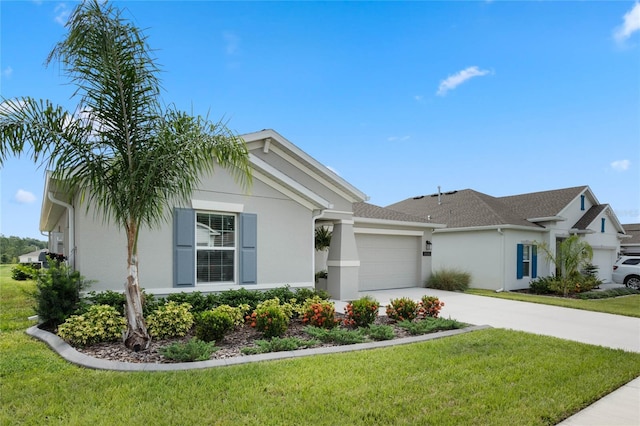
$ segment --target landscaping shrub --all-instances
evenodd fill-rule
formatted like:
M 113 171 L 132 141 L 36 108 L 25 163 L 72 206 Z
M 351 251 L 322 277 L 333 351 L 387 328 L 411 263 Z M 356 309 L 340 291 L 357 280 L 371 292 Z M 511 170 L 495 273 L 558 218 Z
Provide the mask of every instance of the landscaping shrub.
M 191 307 L 191 313 L 197 313 L 205 311 L 210 309 L 214 306 L 210 304 L 210 300 L 204 295 L 201 292 L 197 291 L 196 292 L 186 293 L 184 292 L 171 294 L 166 298 L 167 302 L 174 302 L 180 304 L 184 303 L 188 303 Z
M 407 297 L 395 299 L 390 300 L 390 304 L 386 308 L 386 313 L 389 318 L 393 320 L 398 321 L 408 320 L 410 321 L 416 318 L 419 312 L 419 304 L 411 299 Z
M 430 276 L 426 283 L 426 287 L 449 291 L 466 291 L 469 287 L 471 277 L 469 273 L 451 269 L 441 269 L 443 270 L 436 271 Z
M 294 337 L 284 338 L 274 337 L 269 340 L 255 340 L 256 347 L 250 347 L 242 348 L 241 352 L 246 355 L 265 353 L 274 352 L 289 351 L 308 348 L 316 345 L 320 342 L 316 340 L 307 340 Z
M 187 343 L 177 342 L 159 349 L 159 351 L 165 358 L 180 362 L 184 362 L 205 361 L 210 359 L 212 353 L 219 349 L 215 347 L 213 342 L 205 342 L 196 338 L 192 338 Z
M 251 310 L 255 310 L 260 302 L 265 300 L 262 295 L 264 293 L 254 290 L 250 291 L 245 288 L 241 288 L 239 289 L 227 290 L 211 296 L 210 298 L 213 302 L 213 306 L 223 305 L 224 304 L 235 307 L 245 304 L 249 305 Z
M 85 314 L 71 316 L 63 323 L 58 327 L 58 335 L 63 339 L 73 345 L 84 346 L 102 342 L 121 340 L 127 323 L 124 318 L 114 307 L 107 305 L 92 305 Z
M 34 295 L 36 302 L 36 311 L 42 323 L 48 327 L 54 327 L 62 323 L 78 309 L 81 301 L 80 293 L 89 283 L 82 277 L 78 271 L 73 271 L 70 267 L 63 263 L 51 262 L 49 268 L 41 270 L 37 275 L 36 288 Z
M 414 322 L 406 320 L 398 323 L 398 326 L 407 330 L 410 334 L 417 335 L 432 333 L 436 331 L 458 329 L 463 328 L 467 325 L 452 319 L 434 318 L 427 318 L 423 320 Z
M 394 339 L 395 335 L 393 327 L 386 325 L 378 325 L 372 324 L 367 327 L 361 330 L 370 338 L 377 341 L 390 340 Z
M 281 305 L 278 298 L 273 298 L 265 301 L 259 304 L 253 313 L 247 319 L 251 321 L 250 325 L 263 333 L 265 337 L 271 337 L 280 336 L 286 332 L 293 310 L 290 304 Z
M 583 293 L 577 294 L 576 297 L 580 299 L 601 299 L 617 297 L 629 295 L 640 294 L 640 290 L 624 287 L 600 291 L 591 291 Z
M 340 322 L 335 317 L 335 308 L 333 303 L 328 301 L 322 301 L 320 302 L 311 304 L 305 311 L 302 319 L 303 323 L 316 327 L 324 328 L 328 329 L 333 328 Z
M 326 329 L 317 327 L 307 326 L 303 330 L 312 337 L 326 343 L 332 342 L 341 345 L 361 343 L 366 342 L 366 337 L 363 329 L 352 330 L 340 328 Z
M 24 264 L 18 264 L 11 269 L 11 279 L 18 281 L 24 281 L 32 279 L 37 275 L 38 271 L 37 269 L 30 265 Z
M 541 294 L 539 295 L 552 294 L 553 292 L 552 287 L 557 287 L 553 283 L 557 280 L 555 276 L 548 276 L 546 277 L 539 277 L 530 281 L 529 287 L 529 291 L 534 294 Z
M 191 306 L 187 303 L 181 303 L 179 304 L 174 301 L 169 301 L 152 313 L 146 319 L 148 330 L 151 336 L 159 338 L 181 337 L 186 335 L 192 327 L 194 322 L 194 315 L 190 312 Z
M 88 302 L 92 305 L 108 305 L 114 308 L 123 316 L 125 312 L 126 297 L 123 293 L 110 290 L 107 290 L 102 292 L 98 293 L 94 291 L 89 292 L 85 299 Z M 89 305 L 85 308 L 88 309 Z
M 380 306 L 378 301 L 369 296 L 366 296 L 347 304 L 345 308 L 345 317 L 342 323 L 346 326 L 361 327 L 366 327 L 373 324 L 378 315 L 378 311 Z
M 199 339 L 206 342 L 212 342 L 222 339 L 226 333 L 234 328 L 234 317 L 230 312 L 223 310 L 212 310 L 199 313 L 195 317 L 195 336 Z
M 419 309 L 420 314 L 426 317 L 438 318 L 440 311 L 444 306 L 444 302 L 441 302 L 437 297 L 424 295 L 421 299 Z

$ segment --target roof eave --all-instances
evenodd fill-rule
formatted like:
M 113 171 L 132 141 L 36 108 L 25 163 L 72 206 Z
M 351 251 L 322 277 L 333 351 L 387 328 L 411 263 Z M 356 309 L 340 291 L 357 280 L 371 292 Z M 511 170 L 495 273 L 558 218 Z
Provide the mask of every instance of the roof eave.
M 505 225 L 492 225 L 480 226 L 466 227 L 450 228 L 440 229 L 434 230 L 434 233 L 460 232 L 483 231 L 495 230 L 499 231 L 507 229 L 510 230 L 521 230 L 537 232 L 542 232 L 546 233 L 550 231 L 542 227 L 532 227 L 520 225 L 511 225 L 507 224 Z
M 366 218 L 360 217 L 354 217 L 354 224 L 361 224 L 382 225 L 391 226 L 414 227 L 426 229 L 439 229 L 446 228 L 446 224 L 440 224 L 423 222 L 400 221 L 385 219 Z

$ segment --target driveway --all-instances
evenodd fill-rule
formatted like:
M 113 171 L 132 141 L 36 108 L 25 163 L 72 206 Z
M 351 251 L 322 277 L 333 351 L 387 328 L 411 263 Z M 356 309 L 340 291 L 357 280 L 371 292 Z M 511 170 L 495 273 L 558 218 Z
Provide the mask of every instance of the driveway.
M 423 288 L 407 288 L 405 289 L 383 290 L 360 292 L 361 297 L 367 294 L 376 298 L 385 307 L 392 298 L 407 297 L 418 301 L 423 295 L 435 296 L 445 303 L 440 316 L 476 325 L 489 325 L 493 327 L 517 330 L 629 351 L 640 352 L 640 318 L 636 318 L 530 303 Z M 336 304 L 336 310 L 343 312 L 343 304 Z

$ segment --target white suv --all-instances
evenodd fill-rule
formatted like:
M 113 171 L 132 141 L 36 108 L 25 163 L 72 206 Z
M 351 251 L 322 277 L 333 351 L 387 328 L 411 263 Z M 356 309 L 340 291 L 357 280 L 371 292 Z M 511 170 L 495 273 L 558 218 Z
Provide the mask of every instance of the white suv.
M 631 288 L 640 289 L 640 256 L 623 256 L 617 260 L 613 267 L 613 271 L 612 278 L 615 283 L 619 283 Z

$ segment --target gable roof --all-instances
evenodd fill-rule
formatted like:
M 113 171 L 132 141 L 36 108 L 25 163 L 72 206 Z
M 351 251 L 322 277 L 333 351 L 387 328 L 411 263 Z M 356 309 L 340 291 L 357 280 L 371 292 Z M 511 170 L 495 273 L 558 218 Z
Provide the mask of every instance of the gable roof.
M 438 223 L 444 223 L 449 228 L 461 228 L 490 226 L 513 225 L 539 229 L 544 227 L 528 221 L 516 213 L 506 204 L 498 198 L 469 189 L 415 197 L 391 205 L 387 208 Z
M 498 198 L 510 209 L 517 213 L 520 217 L 528 219 L 550 217 L 558 216 L 563 209 L 573 200 L 581 194 L 588 190 L 588 186 L 578 186 L 576 187 L 536 192 L 502 197 Z M 598 201 L 592 196 L 595 205 Z
M 353 209 L 354 217 L 387 220 L 408 222 L 429 223 L 426 219 L 421 218 L 387 208 L 385 208 L 364 202 L 358 202 L 353 204 Z
M 590 208 L 576 223 L 572 228 L 580 230 L 586 230 L 589 225 L 596 219 L 601 212 L 608 208 L 608 205 L 604 204 L 605 205 L 595 205 Z

